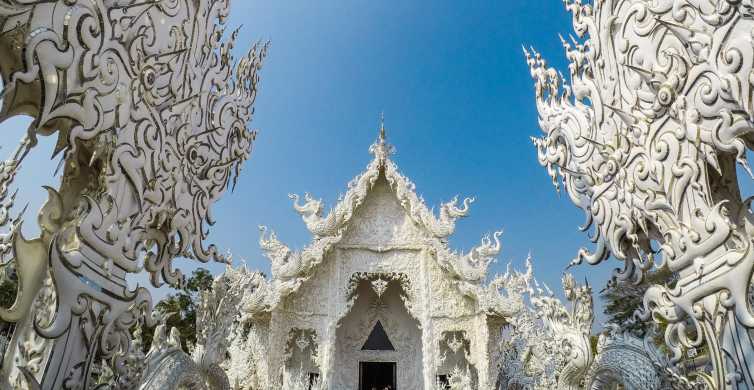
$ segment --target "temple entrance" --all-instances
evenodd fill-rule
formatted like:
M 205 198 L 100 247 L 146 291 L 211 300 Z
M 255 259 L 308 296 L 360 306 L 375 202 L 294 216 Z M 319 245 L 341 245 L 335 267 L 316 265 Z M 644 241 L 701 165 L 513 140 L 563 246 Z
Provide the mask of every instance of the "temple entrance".
M 333 389 L 373 390 L 396 389 L 415 390 L 424 389 L 422 334 L 419 324 L 408 312 L 403 300 L 403 289 L 397 281 L 391 279 L 386 286 L 380 284 L 378 274 L 374 274 L 371 278 L 356 282 L 356 299 L 349 313 L 344 316 L 336 330 L 334 362 L 331 378 L 328 382 Z M 380 295 L 374 291 L 379 286 Z
M 360 390 L 396 390 L 396 362 L 360 362 L 359 376 Z

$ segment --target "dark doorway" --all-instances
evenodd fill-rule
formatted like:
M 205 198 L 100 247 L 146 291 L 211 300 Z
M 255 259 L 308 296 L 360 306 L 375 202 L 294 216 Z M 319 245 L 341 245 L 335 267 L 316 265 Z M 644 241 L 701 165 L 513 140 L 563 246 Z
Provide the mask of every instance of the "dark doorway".
M 319 383 L 319 373 L 309 373 L 308 376 L 309 376 L 308 389 L 309 390 L 311 390 L 314 386 L 314 385 Z
M 360 362 L 360 369 L 359 386 L 360 390 L 383 390 L 385 389 L 396 390 L 396 362 Z
M 438 375 L 436 381 L 438 386 L 437 387 L 441 389 L 451 389 L 451 388 L 448 375 Z

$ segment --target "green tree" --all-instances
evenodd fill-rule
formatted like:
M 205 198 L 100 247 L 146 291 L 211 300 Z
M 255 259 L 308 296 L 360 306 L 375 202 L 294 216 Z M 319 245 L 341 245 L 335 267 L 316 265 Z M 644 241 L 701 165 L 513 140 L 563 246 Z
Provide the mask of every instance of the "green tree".
M 15 302 L 17 291 L 18 284 L 15 278 L 8 275 L 4 275 L 7 270 L 0 270 L 0 307 L 7 308 L 11 306 Z
M 624 327 L 626 327 L 630 330 L 642 333 L 647 330 L 648 324 L 639 321 L 631 322 L 630 321 L 637 310 L 643 307 L 643 296 L 650 286 L 657 284 L 661 285 L 670 284 L 674 281 L 674 274 L 667 267 L 657 270 L 653 270 L 647 273 L 641 283 L 635 284 L 630 281 L 613 283 L 600 293 L 605 302 L 604 312 L 607 316 L 608 322 Z
M 166 324 L 168 329 L 174 327 L 178 329 L 181 335 L 182 345 L 184 351 L 188 351 L 188 346 L 193 345 L 196 341 L 196 311 L 200 301 L 200 293 L 211 288 L 213 281 L 213 276 L 208 270 L 200 268 L 193 272 L 183 287 L 173 294 L 170 294 L 156 304 L 155 308 L 160 310 L 165 313 L 175 313 L 167 319 Z M 149 328 L 143 330 L 143 345 L 145 352 L 150 348 L 155 328 Z

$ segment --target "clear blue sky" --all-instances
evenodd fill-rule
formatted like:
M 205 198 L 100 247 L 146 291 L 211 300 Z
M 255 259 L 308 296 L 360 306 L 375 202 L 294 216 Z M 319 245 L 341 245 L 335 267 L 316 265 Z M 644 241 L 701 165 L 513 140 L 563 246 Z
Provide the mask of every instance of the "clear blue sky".
M 384 110 L 389 141 L 397 147 L 396 164 L 413 180 L 429 205 L 436 205 L 456 195 L 477 197 L 470 217 L 460 222 L 450 245 L 465 250 L 475 245 L 483 234 L 504 227 L 503 252 L 489 273 L 503 272 L 508 261 L 520 268 L 529 251 L 534 257 L 535 276 L 559 293 L 561 272 L 580 247 L 589 244 L 586 235 L 577 230 L 584 216 L 565 196 L 558 196 L 540 165 L 528 137 L 539 134 L 532 85 L 520 45 L 534 45 L 551 63 L 567 71 L 558 35 L 571 32 L 570 16 L 559 1 L 369 1 L 365 0 L 281 1 L 234 0 L 228 27 L 243 25 L 237 46 L 238 54 L 257 40 L 270 40 L 272 45 L 264 68 L 252 127 L 260 130 L 251 159 L 247 163 L 234 193 L 228 193 L 215 208 L 216 223 L 209 240 L 245 259 L 250 267 L 269 271 L 269 264 L 258 249 L 258 225 L 265 224 L 277 231 L 278 237 L 295 249 L 308 244 L 309 236 L 286 194 L 310 192 L 331 206 L 346 185 L 371 160 L 367 149 L 377 135 L 378 113 Z M 21 198 L 37 209 L 44 192 L 39 186 L 47 183 L 56 163 L 48 161 L 52 140 L 46 140 L 21 179 Z M 571 271 L 581 280 L 586 276 L 599 292 L 618 262 L 612 260 L 600 267 L 581 267 Z M 13 144 L 23 130 L 22 120 L 11 120 L 3 145 Z M 193 266 L 184 261 L 175 262 L 188 274 Z M 222 265 L 209 265 L 212 272 L 221 272 Z

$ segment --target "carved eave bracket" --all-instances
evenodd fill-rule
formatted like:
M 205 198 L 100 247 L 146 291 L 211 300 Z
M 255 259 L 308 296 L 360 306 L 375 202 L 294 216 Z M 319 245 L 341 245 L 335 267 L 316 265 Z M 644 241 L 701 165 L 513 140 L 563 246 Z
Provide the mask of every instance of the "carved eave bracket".
M 488 266 L 495 261 L 501 250 L 502 246 L 499 239 L 503 231 L 497 231 L 491 235 L 487 235 L 482 238 L 480 245 L 473 248 L 467 253 L 450 250 L 446 243 L 434 243 L 434 250 L 438 263 L 447 271 L 464 282 L 470 282 L 476 284 L 483 282 L 486 279 Z
M 304 197 L 304 204 L 299 204 L 299 196 L 295 194 L 288 195 L 293 201 L 294 210 L 303 218 L 307 228 L 316 238 L 338 236 L 342 234 L 356 209 L 362 204 L 369 191 L 377 180 L 381 171 L 379 161 L 375 160 L 370 163 L 364 172 L 354 178 L 348 185 L 348 190 L 338 203 L 327 215 L 323 217 L 323 202 L 312 197 L 307 193 Z
M 470 204 L 474 202 L 474 198 L 465 198 L 462 203 L 461 207 L 458 206 L 458 197 L 454 197 L 450 202 L 445 203 L 440 206 L 439 216 L 435 216 L 432 210 L 427 207 L 423 199 L 416 194 L 415 189 L 415 185 L 406 177 L 400 173 L 396 164 L 390 160 L 386 158 L 384 166 L 385 177 L 398 198 L 399 202 L 406 211 L 410 218 L 418 225 L 424 228 L 434 237 L 442 240 L 446 239 L 454 233 L 456 221 L 460 218 L 468 216 L 470 212 Z
M 277 239 L 276 234 L 271 231 L 268 235 L 266 227 L 260 225 L 260 237 L 259 244 L 265 255 L 271 262 L 272 268 L 273 280 L 288 280 L 307 275 L 311 273 L 315 267 L 322 262 L 326 253 L 340 240 L 341 236 L 327 237 L 318 239 L 300 251 L 294 251 Z
M 526 272 L 515 271 L 509 263 L 508 265 L 505 274 L 497 276 L 490 281 L 484 289 L 479 289 L 478 297 L 481 309 L 490 315 L 505 318 L 509 318 L 517 315 L 525 308 L 524 295 L 532 292 L 532 284 L 536 283 L 533 276 L 531 257 L 526 258 Z

